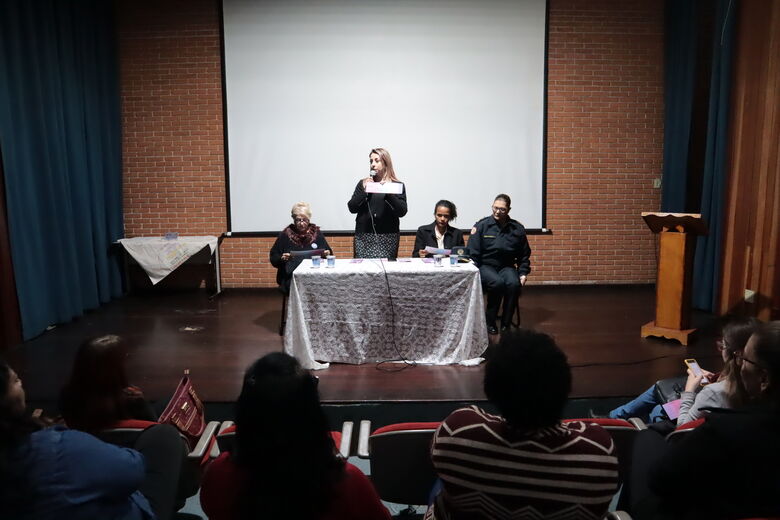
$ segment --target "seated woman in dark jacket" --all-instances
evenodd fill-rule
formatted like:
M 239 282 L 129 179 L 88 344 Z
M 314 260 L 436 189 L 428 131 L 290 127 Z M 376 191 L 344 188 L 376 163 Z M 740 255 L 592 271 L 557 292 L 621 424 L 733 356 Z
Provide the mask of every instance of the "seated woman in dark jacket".
M 319 227 L 310 222 L 311 216 L 311 209 L 309 204 L 305 202 L 299 202 L 293 205 L 291 212 L 293 223 L 286 227 L 278 236 L 270 251 L 270 260 L 273 266 L 277 268 L 277 282 L 284 293 L 288 294 L 293 272 L 303 260 L 311 256 L 292 256 L 291 251 L 324 250 L 322 254 L 326 256 L 331 254 L 331 249 Z
M 453 221 L 457 218 L 457 213 L 456 206 L 451 202 L 447 200 L 441 200 L 436 203 L 434 211 L 435 221 L 431 224 L 419 227 L 417 231 L 414 248 L 412 254 L 413 257 L 420 257 L 433 256 L 425 252 L 426 246 L 443 249 L 451 249 L 455 247 L 464 245 L 463 233 L 458 229 L 450 226 L 449 223 Z

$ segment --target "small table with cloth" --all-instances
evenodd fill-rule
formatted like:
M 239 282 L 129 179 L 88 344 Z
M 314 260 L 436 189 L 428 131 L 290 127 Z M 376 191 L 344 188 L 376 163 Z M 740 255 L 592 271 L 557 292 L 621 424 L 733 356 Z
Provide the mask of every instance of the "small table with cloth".
M 117 240 L 126 251 L 145 271 L 153 285 L 155 285 L 197 253 L 207 247 L 209 248 L 215 272 L 216 295 L 221 294 L 221 283 L 219 249 L 220 238 L 214 236 L 180 236 L 173 239 L 167 239 L 163 237 L 142 237 L 128 238 Z

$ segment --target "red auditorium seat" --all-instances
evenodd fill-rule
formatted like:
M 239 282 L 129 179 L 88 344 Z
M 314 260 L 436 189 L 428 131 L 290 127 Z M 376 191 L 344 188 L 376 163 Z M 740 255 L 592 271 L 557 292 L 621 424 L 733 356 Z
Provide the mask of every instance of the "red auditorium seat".
M 185 473 L 182 477 L 182 491 L 186 497 L 194 495 L 199 487 L 202 468 L 208 460 L 212 448 L 216 445 L 215 434 L 219 424 L 216 420 L 208 423 L 195 446 L 190 451 L 187 437 L 181 435 L 183 445 L 188 448 L 187 463 L 184 469 Z M 120 446 L 132 448 L 143 431 L 161 423 L 139 420 L 121 420 L 111 427 L 100 431 L 96 436 L 106 442 Z
M 704 423 L 706 416 L 689 422 L 682 425 L 678 425 L 673 432 L 669 433 L 666 437 L 666 442 L 678 442 L 685 438 L 686 434 L 691 432 L 697 427 Z
M 369 435 L 371 425 L 370 421 L 361 421 L 358 445 L 358 457 L 370 459 L 371 479 L 382 500 L 400 504 L 419 505 L 427 504 L 429 495 L 437 477 L 431 461 L 430 452 L 432 437 L 441 422 L 421 422 L 399 423 L 378 428 Z

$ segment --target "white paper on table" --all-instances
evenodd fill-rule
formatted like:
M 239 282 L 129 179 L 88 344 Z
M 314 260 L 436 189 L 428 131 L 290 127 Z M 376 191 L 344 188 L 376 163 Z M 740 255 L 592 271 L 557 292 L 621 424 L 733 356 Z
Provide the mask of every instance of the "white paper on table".
M 445 249 L 435 248 L 431 246 L 426 246 L 425 251 L 430 254 L 435 254 L 448 255 L 452 254 L 450 249 Z
M 366 184 L 365 191 L 368 193 L 400 194 L 403 192 L 403 183 L 391 182 L 382 183 L 378 182 L 369 182 Z

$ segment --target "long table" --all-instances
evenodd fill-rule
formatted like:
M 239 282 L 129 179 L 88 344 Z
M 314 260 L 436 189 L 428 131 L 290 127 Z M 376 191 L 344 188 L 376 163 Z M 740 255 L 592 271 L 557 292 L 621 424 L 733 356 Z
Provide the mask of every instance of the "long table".
M 284 343 L 285 351 L 294 356 L 308 369 L 324 369 L 330 361 L 355 364 L 404 359 L 427 364 L 477 364 L 488 343 L 479 270 L 471 264 L 438 267 L 421 259 L 393 262 L 377 259 L 365 259 L 359 262 L 348 259 L 337 259 L 335 267 L 313 267 L 310 260 L 306 260 L 294 271 L 290 292 Z

